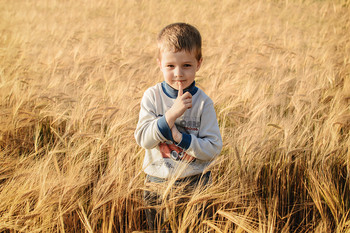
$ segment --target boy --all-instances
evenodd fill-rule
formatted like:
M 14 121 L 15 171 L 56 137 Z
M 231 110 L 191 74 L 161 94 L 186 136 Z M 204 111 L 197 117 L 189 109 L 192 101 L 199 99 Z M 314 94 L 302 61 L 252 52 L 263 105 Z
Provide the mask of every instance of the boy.
M 187 182 L 194 186 L 208 182 L 210 178 L 210 173 L 203 173 L 213 159 L 222 151 L 222 141 L 212 100 L 201 90 L 195 86 L 195 74 L 200 68 L 202 62 L 201 43 L 201 36 L 197 29 L 189 24 L 181 23 L 177 23 L 169 25 L 162 29 L 157 38 L 159 54 L 157 60 L 165 81 L 146 90 L 142 99 L 138 122 L 135 132 L 135 138 L 138 144 L 145 149 L 145 154 L 143 166 L 144 171 L 147 175 L 146 182 L 150 185 L 176 179 L 175 184 Z M 150 210 L 145 213 L 150 228 L 154 229 L 156 211 Z M 158 195 L 147 192 L 145 198 L 150 204 L 154 204 Z

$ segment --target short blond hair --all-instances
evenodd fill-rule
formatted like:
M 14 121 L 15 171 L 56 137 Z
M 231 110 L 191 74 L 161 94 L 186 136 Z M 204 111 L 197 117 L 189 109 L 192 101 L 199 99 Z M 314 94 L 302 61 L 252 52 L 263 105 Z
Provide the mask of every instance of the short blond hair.
M 161 52 L 168 50 L 168 51 L 177 52 L 184 50 L 188 52 L 193 52 L 198 62 L 202 57 L 201 47 L 202 43 L 201 36 L 198 30 L 194 26 L 184 23 L 173 23 L 163 28 L 158 35 L 157 39 L 158 47 L 158 55 L 160 59 Z

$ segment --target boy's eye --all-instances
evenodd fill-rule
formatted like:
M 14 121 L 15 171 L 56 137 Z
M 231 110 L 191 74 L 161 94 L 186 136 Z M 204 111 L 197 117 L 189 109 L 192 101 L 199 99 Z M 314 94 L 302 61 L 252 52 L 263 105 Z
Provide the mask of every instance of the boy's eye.
M 185 64 L 184 67 L 191 67 L 191 64 Z
M 175 66 L 170 64 L 168 65 L 167 66 L 167 67 L 172 68 Z

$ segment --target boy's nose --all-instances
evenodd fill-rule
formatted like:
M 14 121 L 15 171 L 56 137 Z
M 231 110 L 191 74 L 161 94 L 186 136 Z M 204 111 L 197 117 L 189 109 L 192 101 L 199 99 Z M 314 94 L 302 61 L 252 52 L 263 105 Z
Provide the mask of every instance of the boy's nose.
M 181 69 L 180 68 L 176 68 L 174 72 L 175 77 L 182 77 L 183 75 L 183 73 Z

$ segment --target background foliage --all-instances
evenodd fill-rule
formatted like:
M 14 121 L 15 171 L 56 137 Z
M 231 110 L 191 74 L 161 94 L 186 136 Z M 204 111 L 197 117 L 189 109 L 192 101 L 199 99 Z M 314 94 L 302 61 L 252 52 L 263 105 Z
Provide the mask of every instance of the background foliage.
M 141 169 L 143 150 L 135 144 L 133 134 L 138 117 L 140 99 L 146 88 L 162 80 L 156 61 L 155 39 L 159 30 L 167 24 L 180 21 L 195 25 L 202 32 L 204 61 L 196 79 L 197 83 L 214 101 L 224 142 L 224 150 L 212 166 L 214 182 L 207 191 L 195 193 L 184 210 L 182 218 L 177 217 L 173 202 L 166 205 L 171 211 L 169 223 L 178 232 L 308 232 L 349 232 L 349 207 L 350 49 L 349 1 L 320 1 L 310 0 L 270 1 L 264 0 L 232 1 L 226 0 L 215 2 L 207 0 L 191 1 L 136 1 L 110 0 L 103 1 L 15 0 L 0 0 L 0 232 L 127 232 L 146 229 L 141 196 L 144 188 L 144 175 Z M 198 216 L 199 211 L 205 207 L 212 211 L 212 215 Z

